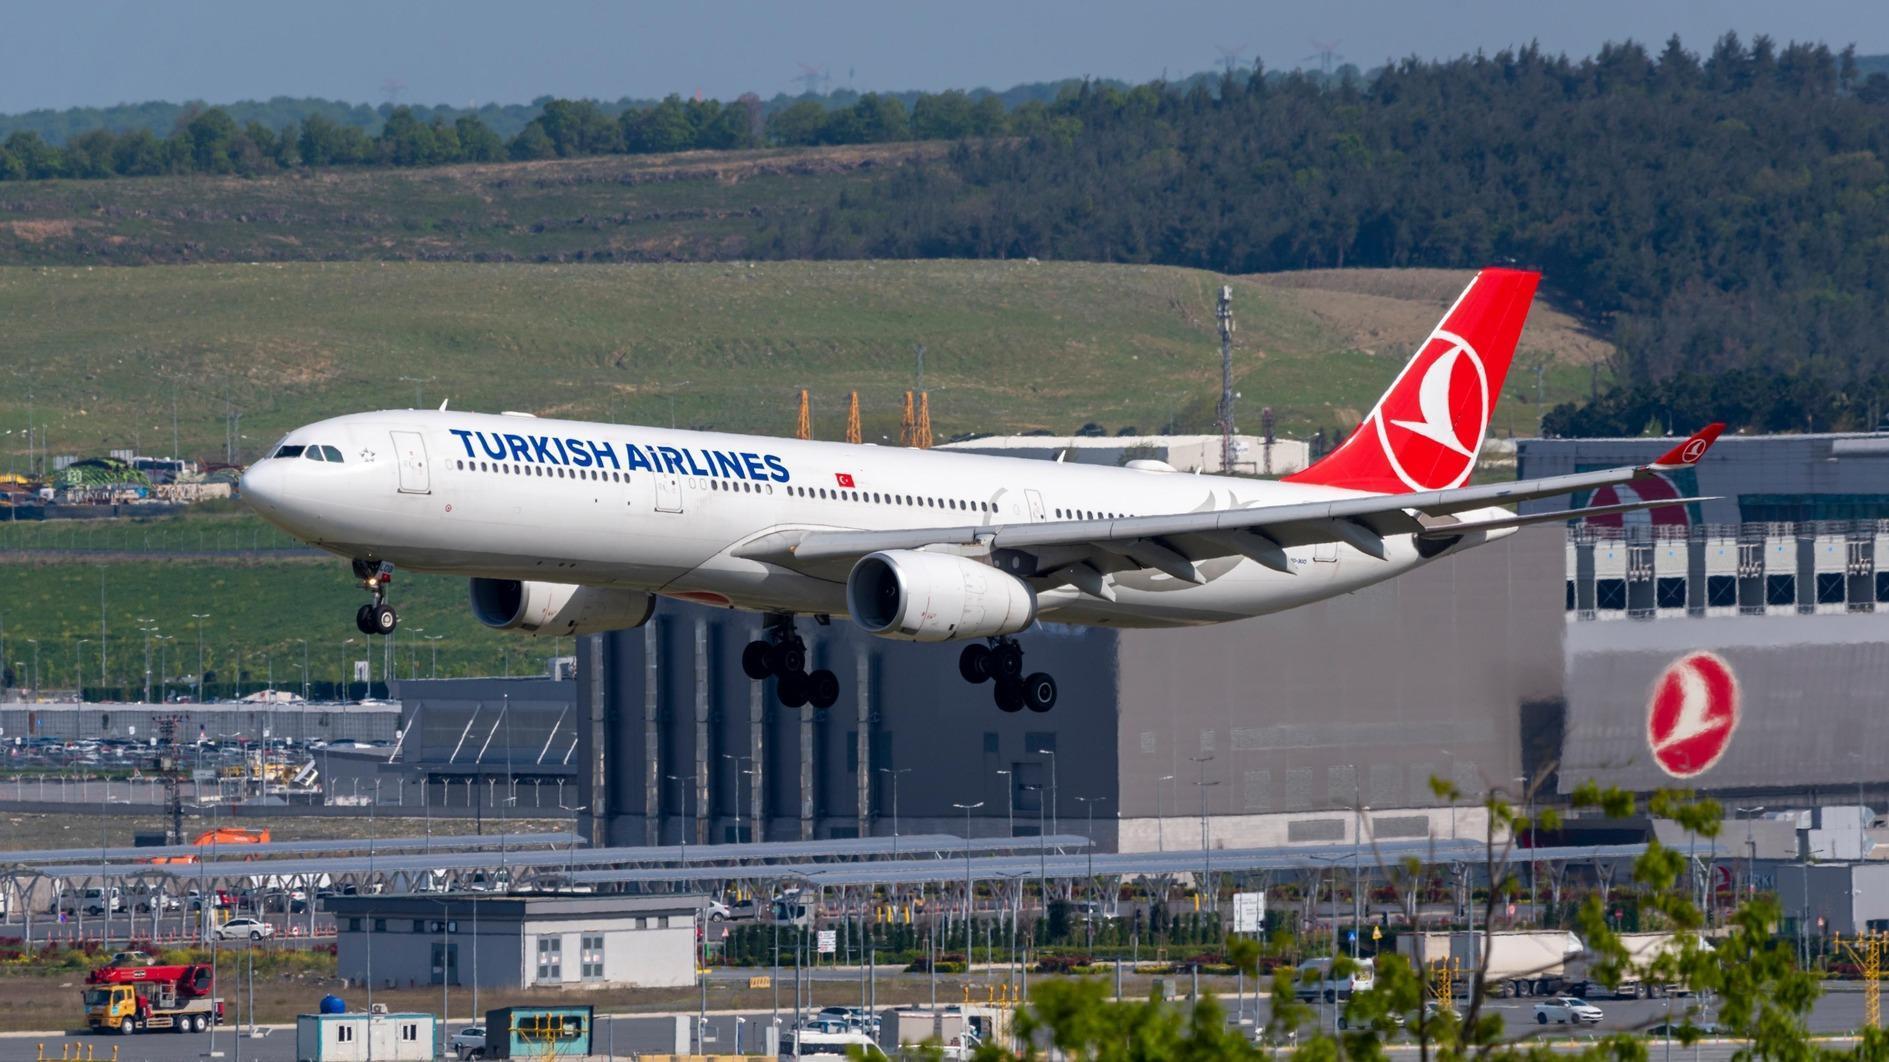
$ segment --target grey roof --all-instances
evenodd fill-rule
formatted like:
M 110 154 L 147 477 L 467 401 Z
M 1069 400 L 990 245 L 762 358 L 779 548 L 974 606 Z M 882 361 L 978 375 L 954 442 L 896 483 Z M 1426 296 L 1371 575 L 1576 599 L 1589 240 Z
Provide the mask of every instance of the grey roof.
M 9 851 L 0 850 L 0 866 L 90 862 L 95 873 L 100 862 L 148 860 L 159 857 L 192 856 L 202 859 L 225 857 L 240 852 L 244 859 L 374 850 L 391 852 L 417 849 L 532 848 L 586 843 L 581 836 L 566 832 L 477 835 L 415 836 L 274 842 L 250 844 L 167 845 L 163 846 L 52 849 Z
M 770 866 L 781 859 L 852 858 L 929 853 L 936 859 L 963 852 L 1033 850 L 1042 845 L 1061 850 L 1088 846 L 1091 841 L 1076 835 L 1056 835 L 1046 838 L 982 838 L 967 840 L 952 835 L 937 834 L 894 838 L 864 838 L 799 842 L 758 842 L 742 844 L 600 848 L 569 847 L 547 851 L 536 845 L 525 851 L 489 844 L 478 850 L 380 853 L 377 849 L 364 856 L 263 860 L 240 859 L 192 864 L 118 865 L 103 868 L 110 875 L 166 876 L 179 879 L 369 873 L 418 873 L 430 870 L 488 870 L 500 868 L 609 867 L 632 877 L 645 871 L 631 868 L 677 865 L 716 867 L 730 870 L 752 863 Z M 35 867 L 38 872 L 50 877 L 81 878 L 100 874 L 99 861 Z
M 597 894 L 593 895 L 482 893 L 418 894 L 395 894 L 334 896 L 323 901 L 326 909 L 338 915 L 366 914 L 401 917 L 472 917 L 475 903 L 481 918 L 525 917 L 662 912 L 699 912 L 707 898 L 691 893 L 639 894 Z

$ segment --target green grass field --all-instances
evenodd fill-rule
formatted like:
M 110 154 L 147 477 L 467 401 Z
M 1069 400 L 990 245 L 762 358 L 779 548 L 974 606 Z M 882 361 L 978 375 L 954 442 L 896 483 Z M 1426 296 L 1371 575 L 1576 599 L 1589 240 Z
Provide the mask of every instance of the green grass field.
M 784 434 L 793 429 L 797 388 L 814 390 L 816 435 L 840 435 L 847 390 L 859 390 L 867 437 L 896 439 L 901 392 L 914 384 L 915 346 L 921 344 L 937 435 L 1041 429 L 1065 434 L 1092 420 L 1109 428 L 1209 430 L 1220 368 L 1211 312 L 1220 276 L 1184 269 L 1068 263 L 924 261 L 591 265 L 348 262 L 101 268 L 0 268 L 0 312 L 6 347 L 0 402 L 0 467 L 19 467 L 28 419 L 43 427 L 51 453 L 91 453 L 118 447 L 168 451 L 174 423 L 186 455 L 221 458 L 227 409 L 241 411 L 242 460 L 293 426 L 348 411 L 451 401 L 454 407 Z M 1243 426 L 1255 428 L 1259 405 L 1271 405 L 1286 436 L 1356 418 L 1394 373 L 1466 275 L 1449 275 L 1422 298 L 1333 293 L 1345 312 L 1324 309 L 1320 293 L 1278 286 L 1264 278 L 1234 278 Z M 1588 373 L 1556 349 L 1563 327 L 1524 337 L 1524 356 L 1546 359 L 1548 404 L 1584 391 Z M 1368 310 L 1395 324 L 1396 338 L 1374 350 L 1352 333 L 1351 318 Z M 1539 415 L 1532 390 L 1507 399 L 1505 421 L 1531 431 Z

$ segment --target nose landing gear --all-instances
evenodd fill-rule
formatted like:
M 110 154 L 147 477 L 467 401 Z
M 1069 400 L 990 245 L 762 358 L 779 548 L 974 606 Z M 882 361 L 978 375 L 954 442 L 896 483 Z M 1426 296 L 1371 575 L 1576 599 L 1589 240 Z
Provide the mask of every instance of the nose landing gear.
M 371 635 L 390 635 L 398 626 L 397 612 L 386 601 L 386 588 L 392 581 L 393 565 L 386 562 L 375 563 L 355 558 L 352 562 L 352 571 L 364 588 L 373 595 L 373 600 L 357 609 L 356 624 L 361 633 Z
M 960 675 L 971 684 L 994 681 L 994 698 L 998 708 L 1007 713 L 1014 713 L 1026 707 L 1037 713 L 1047 712 L 1055 706 L 1058 694 L 1055 679 L 1045 672 L 1023 674 L 1023 650 L 1013 639 L 1006 637 L 989 639 L 989 645 L 974 643 L 967 645 L 960 654 Z
M 764 638 L 746 644 L 742 656 L 743 671 L 752 679 L 759 681 L 772 677 L 776 679 L 776 693 L 783 706 L 796 709 L 809 704 L 818 709 L 830 708 L 837 701 L 840 690 L 837 678 L 831 670 L 819 669 L 809 673 L 805 670 L 806 650 L 804 642 L 796 632 L 791 614 L 774 614 L 767 617 Z

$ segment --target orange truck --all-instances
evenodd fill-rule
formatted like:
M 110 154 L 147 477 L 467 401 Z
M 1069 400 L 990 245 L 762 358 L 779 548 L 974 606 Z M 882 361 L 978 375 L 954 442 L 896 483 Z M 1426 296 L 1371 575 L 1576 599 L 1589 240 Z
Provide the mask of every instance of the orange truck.
M 265 844 L 270 842 L 272 833 L 267 829 L 256 830 L 231 827 L 218 827 L 201 833 L 192 843 L 200 847 L 219 845 L 238 846 L 252 844 Z M 195 855 L 157 856 L 149 861 L 154 864 L 193 864 L 198 861 Z

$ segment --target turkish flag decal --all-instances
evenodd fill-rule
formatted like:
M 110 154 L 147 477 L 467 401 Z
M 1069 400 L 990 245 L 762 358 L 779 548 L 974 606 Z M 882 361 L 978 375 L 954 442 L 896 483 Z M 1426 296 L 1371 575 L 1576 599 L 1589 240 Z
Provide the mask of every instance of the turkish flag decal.
M 848 488 L 854 488 L 855 484 L 853 476 L 847 473 L 836 473 L 836 480 L 839 487 Z

